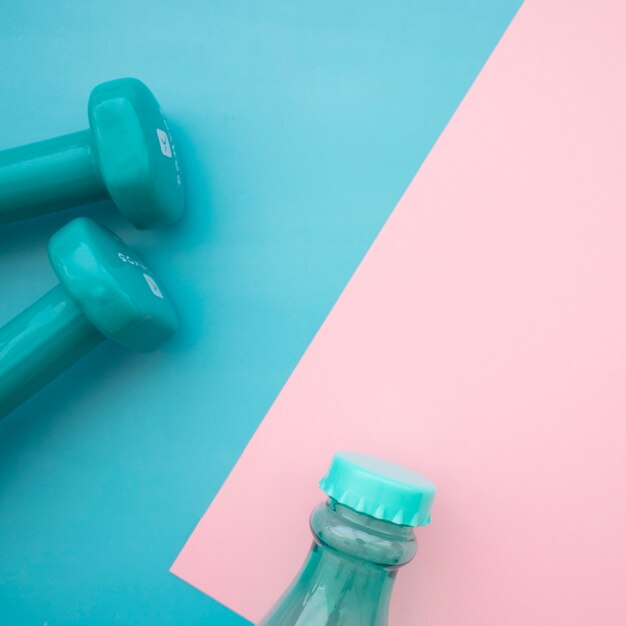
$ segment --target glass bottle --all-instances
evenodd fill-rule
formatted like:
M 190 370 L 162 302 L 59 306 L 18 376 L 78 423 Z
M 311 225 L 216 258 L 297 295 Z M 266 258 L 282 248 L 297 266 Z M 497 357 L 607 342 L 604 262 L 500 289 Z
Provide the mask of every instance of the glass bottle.
M 409 470 L 373 457 L 349 452 L 335 454 L 328 473 L 319 484 L 328 496 L 328 501 L 314 508 L 310 521 L 314 541 L 302 569 L 291 585 L 258 626 L 386 626 L 392 588 L 398 569 L 412 559 L 416 551 L 416 543 L 412 527 L 428 524 L 436 488 L 429 480 Z

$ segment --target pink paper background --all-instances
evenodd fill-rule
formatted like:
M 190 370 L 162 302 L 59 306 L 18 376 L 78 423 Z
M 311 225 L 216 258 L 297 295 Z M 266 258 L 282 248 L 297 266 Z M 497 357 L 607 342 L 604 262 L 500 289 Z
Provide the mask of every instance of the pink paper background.
M 173 566 L 174 573 L 256 622 L 297 572 L 309 545 L 308 512 L 323 496 L 315 487 L 334 450 L 344 448 L 380 454 L 431 476 L 440 489 L 430 528 L 418 530 L 420 553 L 399 577 L 392 608 L 392 624 L 483 626 L 487 625 L 624 626 L 626 619 L 623 591 L 626 585 L 626 178 L 624 174 L 626 137 L 626 2 L 527 1 L 376 241 Z

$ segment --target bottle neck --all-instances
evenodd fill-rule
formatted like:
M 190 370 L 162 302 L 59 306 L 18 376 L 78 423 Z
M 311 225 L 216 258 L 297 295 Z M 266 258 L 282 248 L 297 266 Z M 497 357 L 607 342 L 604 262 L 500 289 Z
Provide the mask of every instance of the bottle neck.
M 364 565 L 393 570 L 407 563 L 416 555 L 416 543 L 413 531 L 410 527 L 400 526 L 362 514 L 340 504 L 331 498 L 327 503 L 318 506 L 312 513 L 310 522 L 316 543 L 322 547 L 334 552 L 340 557 L 361 562 Z
M 412 530 L 357 513 L 331 499 L 314 510 L 311 516 L 311 527 L 314 537 L 313 546 L 298 577 L 260 626 L 330 625 L 337 626 L 386 626 L 388 607 L 397 569 L 412 559 L 416 551 L 416 543 Z

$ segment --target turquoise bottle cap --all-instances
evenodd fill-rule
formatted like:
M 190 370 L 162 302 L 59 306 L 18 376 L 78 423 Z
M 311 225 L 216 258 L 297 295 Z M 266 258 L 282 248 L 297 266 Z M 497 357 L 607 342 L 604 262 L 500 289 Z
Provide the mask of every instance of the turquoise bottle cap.
M 432 505 L 436 490 L 435 485 L 430 481 L 416 472 L 378 458 L 353 452 L 338 452 L 334 456 L 327 474 L 320 482 L 320 486 L 330 498 L 355 511 L 377 519 L 404 526 L 425 526 L 430 522 Z

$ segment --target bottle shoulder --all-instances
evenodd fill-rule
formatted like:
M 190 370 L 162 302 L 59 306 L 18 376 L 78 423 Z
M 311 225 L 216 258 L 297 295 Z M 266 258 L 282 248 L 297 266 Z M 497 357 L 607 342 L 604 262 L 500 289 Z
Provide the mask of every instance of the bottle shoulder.
M 395 575 L 385 568 L 367 566 L 362 562 L 349 563 L 318 544 L 314 543 L 302 570 L 280 600 L 258 626 L 386 626 L 389 596 Z

